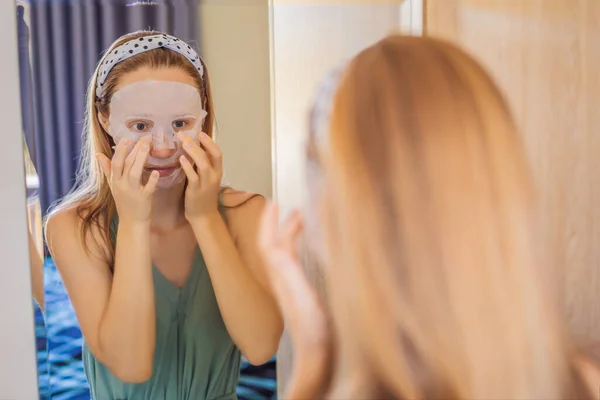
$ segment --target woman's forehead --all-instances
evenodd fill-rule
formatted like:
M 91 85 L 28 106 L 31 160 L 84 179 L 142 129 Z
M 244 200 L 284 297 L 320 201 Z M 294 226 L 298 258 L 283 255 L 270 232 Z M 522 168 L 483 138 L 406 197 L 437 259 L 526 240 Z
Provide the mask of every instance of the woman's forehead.
M 113 96 L 111 102 L 111 114 L 116 117 L 118 115 L 124 116 L 131 115 L 167 115 L 193 113 L 199 113 L 202 109 L 202 104 L 200 96 L 195 87 L 183 83 L 172 81 L 148 80 L 144 80 L 132 83 L 119 89 Z
M 188 85 L 196 87 L 197 83 L 184 69 L 176 67 L 164 67 L 156 68 L 145 66 L 123 74 L 119 77 L 115 92 L 126 86 L 143 81 L 157 81 L 174 82 Z

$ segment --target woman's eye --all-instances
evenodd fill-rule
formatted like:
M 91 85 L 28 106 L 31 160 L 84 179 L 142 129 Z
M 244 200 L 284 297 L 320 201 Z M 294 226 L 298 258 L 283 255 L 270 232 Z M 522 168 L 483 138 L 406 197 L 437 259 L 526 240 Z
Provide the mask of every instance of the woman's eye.
M 146 130 L 147 127 L 145 123 L 136 123 L 134 126 L 135 129 L 139 131 L 143 131 Z
M 182 128 L 186 126 L 186 121 L 175 121 L 173 124 L 174 127 L 177 128 Z

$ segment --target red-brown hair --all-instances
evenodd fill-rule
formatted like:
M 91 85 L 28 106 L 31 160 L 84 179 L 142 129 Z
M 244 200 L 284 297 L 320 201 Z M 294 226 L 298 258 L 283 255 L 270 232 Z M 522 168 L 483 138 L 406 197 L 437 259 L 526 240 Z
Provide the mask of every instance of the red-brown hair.
M 581 398 L 581 383 L 572 369 L 573 352 L 558 312 L 545 287 L 543 249 L 539 240 L 534 191 L 521 139 L 503 96 L 487 73 L 473 58 L 452 44 L 434 38 L 390 36 L 359 54 L 345 70 L 335 97 L 326 145 L 311 153 L 321 167 L 325 184 L 321 200 L 325 211 L 324 229 L 327 246 L 327 290 L 337 334 L 335 342 L 340 359 L 332 397 L 427 399 L 431 398 L 500 399 Z M 349 379 L 362 379 L 349 391 L 342 390 Z

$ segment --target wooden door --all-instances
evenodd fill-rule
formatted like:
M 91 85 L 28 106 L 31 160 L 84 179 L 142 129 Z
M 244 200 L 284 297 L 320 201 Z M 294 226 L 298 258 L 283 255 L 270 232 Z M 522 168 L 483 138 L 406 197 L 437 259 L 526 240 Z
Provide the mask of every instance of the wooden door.
M 465 47 L 487 67 L 505 92 L 524 137 L 539 192 L 544 221 L 544 231 L 551 244 L 553 262 L 547 266 L 549 273 L 557 273 L 566 314 L 574 334 L 583 341 L 600 339 L 600 111 L 600 0 L 426 0 L 424 27 L 426 34 L 444 37 Z

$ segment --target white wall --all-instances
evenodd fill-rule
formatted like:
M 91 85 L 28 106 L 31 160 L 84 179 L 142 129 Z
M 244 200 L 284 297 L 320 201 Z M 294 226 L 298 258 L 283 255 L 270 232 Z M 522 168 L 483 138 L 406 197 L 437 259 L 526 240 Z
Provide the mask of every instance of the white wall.
M 236 188 L 257 192 L 270 197 L 272 193 L 271 130 L 271 85 L 269 43 L 269 13 L 268 0 L 221 0 L 201 2 L 199 8 L 199 46 L 209 70 L 216 109 L 218 129 L 218 143 L 223 150 L 226 182 Z
M 2 157 L 0 157 L 0 171 L 4 172 L 2 176 L 2 194 L 0 198 L 0 252 L 2 259 L 0 266 L 0 399 L 21 400 L 39 399 L 38 390 L 35 340 L 26 212 L 25 181 L 22 138 L 17 42 L 16 13 L 15 3 L 10 1 L 1 1 L 0 6 L 0 35 L 3 39 L 4 58 L 0 66 L 0 121 L 2 121 Z
M 331 2 L 303 1 L 273 0 L 272 36 L 275 127 L 274 131 L 275 195 L 284 214 L 291 209 L 301 206 L 305 198 L 304 155 L 308 113 L 318 83 L 330 69 L 388 34 L 401 28 L 400 1 L 365 1 Z M 280 347 L 278 374 L 280 388 L 285 387 L 290 371 L 291 359 L 290 344 L 286 336 Z M 319 273 L 308 266 L 309 273 L 317 288 L 322 278 Z

